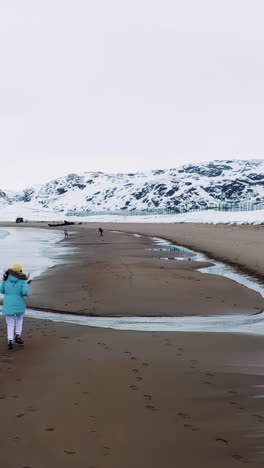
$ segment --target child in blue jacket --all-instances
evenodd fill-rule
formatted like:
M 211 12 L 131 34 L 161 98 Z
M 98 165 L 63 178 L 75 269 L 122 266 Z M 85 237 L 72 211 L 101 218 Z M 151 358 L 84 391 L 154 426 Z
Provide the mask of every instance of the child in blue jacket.
M 21 264 L 17 263 L 10 269 L 9 269 L 4 273 L 3 280 L 0 286 L 0 293 L 4 294 L 3 313 L 6 317 L 8 341 L 8 349 L 13 349 L 13 339 L 18 345 L 23 345 L 24 343 L 21 337 L 23 325 L 23 319 L 26 309 L 26 303 L 24 297 L 29 295 L 28 277 L 23 273 Z

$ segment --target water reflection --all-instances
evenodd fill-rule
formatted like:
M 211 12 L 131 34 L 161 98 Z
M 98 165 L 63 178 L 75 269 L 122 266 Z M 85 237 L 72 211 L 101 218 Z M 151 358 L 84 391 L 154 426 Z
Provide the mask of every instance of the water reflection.
M 174 245 L 169 241 L 155 237 L 156 238 L 151 238 L 154 244 L 163 246 L 159 248 L 155 247 L 146 250 L 160 251 L 164 252 L 166 251 L 170 252 L 173 251 L 178 252 L 184 254 L 179 257 L 161 257 L 161 259 L 170 260 L 185 260 L 187 261 L 192 260 L 198 262 L 206 263 L 210 263 L 212 265 L 200 268 L 197 268 L 197 270 L 203 273 L 212 274 L 220 276 L 226 277 L 248 288 L 257 292 L 264 298 L 264 286 L 253 277 L 238 272 L 235 268 L 218 261 L 212 259 L 206 255 L 178 245 Z
M 0 230 L 0 251 L 1 257 L 0 274 L 16 262 L 22 263 L 25 273 L 31 273 L 31 277 L 36 277 L 49 268 L 59 263 L 63 263 L 65 254 L 73 253 L 76 249 L 66 245 L 66 242 L 60 243 L 64 235 L 62 231 L 51 231 L 47 229 L 23 228 L 10 227 L 4 230 Z

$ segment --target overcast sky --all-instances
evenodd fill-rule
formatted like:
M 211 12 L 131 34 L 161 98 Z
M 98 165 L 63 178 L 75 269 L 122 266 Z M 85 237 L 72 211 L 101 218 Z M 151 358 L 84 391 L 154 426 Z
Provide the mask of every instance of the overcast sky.
M 73 172 L 93 171 L 118 172 L 174 167 L 187 162 L 236 158 L 264 158 L 264 30 L 263 26 L 264 4 L 263 0 L 97 0 L 22 0 L 0 1 L 0 150 L 1 154 L 0 189 L 18 189 Z

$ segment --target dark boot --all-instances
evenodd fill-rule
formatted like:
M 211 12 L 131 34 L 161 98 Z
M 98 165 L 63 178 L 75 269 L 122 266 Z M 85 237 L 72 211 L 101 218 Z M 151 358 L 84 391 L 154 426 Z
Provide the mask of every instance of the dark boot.
M 15 343 L 20 344 L 18 345 L 23 345 L 24 343 L 24 342 L 21 337 L 21 336 L 17 334 L 15 338 Z
M 12 340 L 9 340 L 8 343 L 8 350 L 12 350 L 13 348 L 13 344 Z

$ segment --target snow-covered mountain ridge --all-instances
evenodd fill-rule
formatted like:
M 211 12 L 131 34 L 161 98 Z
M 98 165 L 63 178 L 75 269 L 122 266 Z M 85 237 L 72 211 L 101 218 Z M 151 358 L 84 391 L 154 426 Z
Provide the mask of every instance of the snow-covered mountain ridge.
M 134 210 L 150 210 L 171 208 L 175 210 L 214 207 L 222 203 L 234 203 L 247 201 L 264 202 L 264 160 L 217 160 L 196 165 L 188 164 L 177 168 L 125 174 L 107 174 L 100 172 L 85 172 L 81 174 L 73 174 L 53 180 L 47 184 L 32 186 L 20 192 L 14 193 L 0 190 L 0 208 L 8 205 L 17 206 L 18 212 L 22 205 L 31 209 L 46 210 L 57 213 L 93 211 Z

